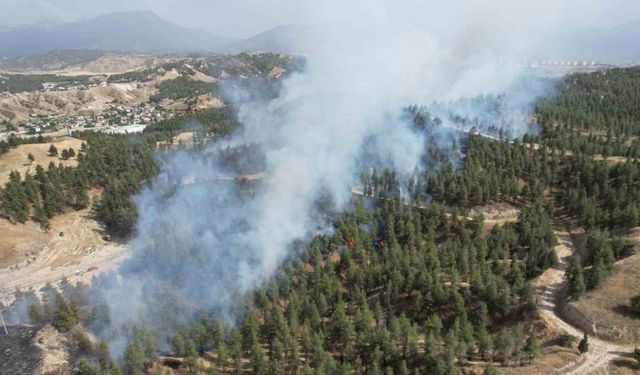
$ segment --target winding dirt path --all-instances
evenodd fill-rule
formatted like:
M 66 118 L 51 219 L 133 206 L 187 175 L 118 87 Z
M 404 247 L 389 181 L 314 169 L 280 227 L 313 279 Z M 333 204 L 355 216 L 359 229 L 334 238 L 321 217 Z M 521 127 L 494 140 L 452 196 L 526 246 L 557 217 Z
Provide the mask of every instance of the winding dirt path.
M 562 301 L 565 297 L 565 290 L 567 286 L 567 281 L 564 274 L 569 258 L 575 251 L 575 245 L 572 239 L 572 233 L 565 228 L 554 230 L 558 239 L 558 244 L 555 249 L 560 263 L 555 268 L 550 268 L 537 279 L 535 284 L 538 295 L 537 303 L 539 311 L 544 317 L 553 322 L 561 329 L 574 336 L 581 338 L 584 333 L 564 320 L 560 313 Z M 556 369 L 556 373 L 572 375 L 608 374 L 607 368 L 610 362 L 624 354 L 632 352 L 633 347 L 616 344 L 593 337 L 589 337 L 589 351 L 583 355 L 579 362 L 567 364 L 561 368 Z

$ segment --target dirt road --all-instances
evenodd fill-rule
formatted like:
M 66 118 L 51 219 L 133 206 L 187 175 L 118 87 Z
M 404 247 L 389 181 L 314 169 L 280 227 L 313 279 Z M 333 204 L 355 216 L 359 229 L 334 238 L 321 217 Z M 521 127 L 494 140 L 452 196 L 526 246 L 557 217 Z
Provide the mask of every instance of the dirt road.
M 566 266 L 569 258 L 575 251 L 575 247 L 571 232 L 563 228 L 555 231 L 559 243 L 555 249 L 559 259 L 559 263 L 557 267 L 549 269 L 536 280 L 535 284 L 538 295 L 538 307 L 541 314 L 550 321 L 557 325 L 559 329 L 563 330 L 572 335 L 582 338 L 583 332 L 566 322 L 560 314 L 560 305 L 565 297 L 565 292 L 567 281 L 564 275 Z M 611 361 L 625 353 L 629 353 L 633 351 L 632 347 L 616 344 L 598 339 L 594 337 L 589 337 L 590 350 L 582 356 L 584 360 L 566 365 L 562 368 L 556 369 L 556 373 L 573 375 L 604 374 L 608 373 L 607 367 Z

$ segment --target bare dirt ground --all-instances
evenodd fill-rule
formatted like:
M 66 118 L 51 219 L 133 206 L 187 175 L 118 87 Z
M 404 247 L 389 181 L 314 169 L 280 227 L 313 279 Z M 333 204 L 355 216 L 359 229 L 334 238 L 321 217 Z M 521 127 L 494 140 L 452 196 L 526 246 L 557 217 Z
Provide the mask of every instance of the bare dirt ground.
M 142 69 L 154 66 L 158 66 L 166 63 L 179 61 L 185 58 L 181 57 L 167 57 L 147 55 L 124 55 L 113 53 L 108 53 L 86 64 L 70 67 L 57 73 L 64 75 L 82 75 L 105 74 L 103 75 L 117 74 Z
M 559 244 L 555 247 L 560 263 L 554 268 L 550 268 L 534 282 L 538 295 L 537 300 L 540 314 L 561 330 L 578 337 L 583 337 L 583 332 L 566 322 L 560 313 L 567 283 L 564 274 L 568 259 L 576 250 L 572 235 L 580 233 L 579 229 L 567 229 L 568 225 L 567 220 L 558 220 L 556 224 L 556 234 Z M 607 373 L 607 369 L 613 361 L 623 359 L 625 354 L 630 353 L 633 349 L 632 347 L 613 343 L 590 336 L 590 350 L 576 360 L 556 369 L 556 372 L 570 375 Z
M 218 81 L 216 78 L 203 73 L 195 69 L 190 65 L 189 64 L 185 64 L 185 66 L 191 70 L 193 74 L 189 76 L 190 79 L 203 82 L 210 83 L 214 83 Z
M 156 147 L 160 148 L 161 147 L 165 147 L 176 148 L 184 146 L 188 148 L 192 148 L 194 143 L 194 132 L 181 132 L 176 135 L 169 141 L 160 141 L 156 142 Z
M 124 245 L 113 242 L 104 241 L 102 237 L 102 227 L 91 217 L 90 208 L 78 211 L 71 211 L 57 216 L 52 219 L 50 233 L 43 233 L 39 228 L 34 231 L 34 238 L 18 237 L 12 239 L 21 251 L 17 255 L 4 257 L 13 261 L 10 266 L 5 261 L 4 268 L 0 270 L 0 288 L 5 288 L 9 296 L 18 287 L 24 290 L 30 288 L 38 290 L 48 282 L 55 284 L 65 277 L 74 283 L 78 281 L 88 283 L 94 275 L 113 269 L 128 255 Z M 11 247 L 0 248 L 1 253 L 11 252 Z M 86 272 L 91 267 L 97 267 L 96 271 Z
M 220 99 L 211 94 L 204 94 L 196 97 L 195 102 L 191 106 L 193 110 L 200 110 L 214 108 L 221 108 L 225 106 L 224 102 Z
M 69 350 L 70 344 L 67 338 L 50 325 L 47 325 L 38 331 L 34 341 L 36 347 L 40 348 L 42 353 L 42 357 L 38 374 L 62 374 L 71 373 L 71 369 L 70 365 L 71 361 Z
M 487 205 L 475 207 L 469 211 L 469 216 L 475 216 L 482 214 L 484 218 L 483 226 L 483 230 L 487 232 L 491 230 L 496 225 L 504 225 L 504 224 L 517 221 L 520 211 L 517 207 L 506 202 L 500 202 Z
M 53 143 L 57 148 L 59 153 L 64 149 L 73 148 L 76 153 L 80 150 L 82 141 L 78 139 L 69 137 L 63 137 L 56 139 L 49 143 L 37 144 L 28 144 L 20 145 L 15 148 L 11 148 L 7 153 L 0 155 L 0 184 L 4 184 L 8 179 L 9 175 L 12 170 L 18 171 L 23 178 L 27 171 L 34 175 L 36 166 L 39 165 L 46 169 L 51 161 L 56 164 L 60 164 L 73 167 L 77 165 L 77 161 L 74 157 L 67 160 L 63 160 L 56 156 L 48 156 L 48 149 Z M 27 157 L 30 152 L 36 160 L 30 164 Z

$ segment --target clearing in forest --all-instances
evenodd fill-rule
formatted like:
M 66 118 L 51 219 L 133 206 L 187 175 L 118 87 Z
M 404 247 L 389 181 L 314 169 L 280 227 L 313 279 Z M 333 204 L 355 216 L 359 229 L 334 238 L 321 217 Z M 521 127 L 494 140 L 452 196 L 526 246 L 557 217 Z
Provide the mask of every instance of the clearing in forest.
M 51 228 L 49 233 L 42 232 L 37 223 L 28 220 L 25 224 L 12 224 L 7 220 L 0 220 L 0 268 L 0 286 L 11 292 L 18 287 L 24 290 L 32 287 L 37 290 L 48 282 L 55 284 L 66 276 L 73 284 L 77 281 L 89 282 L 94 275 L 114 268 L 122 260 L 126 257 L 125 246 L 121 244 L 104 240 L 102 227 L 92 216 L 90 207 L 77 211 L 70 210 L 51 219 Z M 87 272 L 90 267 L 97 267 L 95 271 Z M 97 192 L 92 190 L 90 197 L 96 196 Z
M 520 213 L 520 208 L 506 202 L 498 202 L 482 206 L 475 207 L 469 212 L 469 216 L 473 217 L 482 214 L 484 219 L 483 224 L 483 230 L 488 233 L 495 225 L 503 225 L 507 223 L 516 222 Z
M 69 137 L 64 137 L 52 140 L 51 142 L 39 144 L 23 144 L 11 149 L 6 153 L 0 155 L 0 184 L 4 185 L 8 179 L 11 171 L 15 170 L 19 172 L 23 178 L 27 171 L 34 175 L 37 164 L 47 169 L 51 161 L 56 165 L 60 163 L 64 165 L 73 167 L 77 165 L 77 161 L 75 157 L 64 160 L 57 156 L 49 156 L 49 149 L 52 144 L 57 148 L 59 156 L 63 149 L 73 148 L 76 154 L 80 151 L 82 140 Z M 34 162 L 30 163 L 28 159 L 29 152 L 34 156 Z
M 640 315 L 632 311 L 630 307 L 630 298 L 640 293 L 640 253 L 616 262 L 612 273 L 599 288 L 589 292 L 580 301 L 571 303 L 571 307 L 578 311 L 584 318 L 593 323 L 596 329 L 597 335 L 605 339 L 630 344 L 640 344 Z M 627 238 L 637 247 L 640 242 L 640 228 L 635 228 Z

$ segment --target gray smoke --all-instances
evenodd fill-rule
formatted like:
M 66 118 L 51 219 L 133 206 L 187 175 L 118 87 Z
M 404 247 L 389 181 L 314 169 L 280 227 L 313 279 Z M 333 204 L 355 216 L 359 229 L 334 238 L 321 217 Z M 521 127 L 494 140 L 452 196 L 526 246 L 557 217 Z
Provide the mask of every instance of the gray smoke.
M 522 114 L 505 122 L 500 111 L 491 111 L 465 100 L 479 95 L 507 93 L 522 78 L 521 66 L 512 62 L 528 57 L 543 35 L 539 24 L 543 19 L 550 30 L 558 8 L 553 1 L 479 1 L 455 2 L 463 7 L 434 11 L 422 2 L 351 1 L 347 3 L 332 0 L 299 5 L 293 2 L 282 6 L 315 28 L 316 34 L 307 40 L 307 69 L 286 79 L 278 98 L 268 102 L 238 102 L 239 114 L 245 128 L 226 142 L 233 144 L 258 144 L 265 156 L 265 180 L 255 185 L 238 187 L 234 182 L 216 180 L 216 176 L 233 173 L 213 159 L 196 152 L 178 152 L 159 158 L 161 177 L 134 197 L 139 215 L 136 238 L 130 243 L 133 255 L 112 279 L 104 282 L 103 296 L 109 302 L 113 323 L 136 323 L 161 328 L 177 324 L 180 316 L 207 308 L 232 321 L 236 316 L 242 296 L 269 278 L 292 249 L 292 242 L 328 229 L 327 223 L 317 221 L 317 201 L 329 196 L 334 210 L 345 210 L 363 167 L 361 154 L 376 155 L 379 167 L 391 167 L 402 173 L 411 173 L 420 165 L 425 137 L 413 131 L 400 110 L 408 104 L 441 102 L 437 107 L 443 111 L 459 111 L 465 116 L 482 117 L 485 122 L 507 127 L 516 136 L 531 130 L 525 121 L 528 109 L 542 89 L 519 88 L 509 102 Z M 214 143 L 208 151 L 213 155 L 222 147 Z M 179 182 L 191 180 L 209 182 L 189 184 Z

